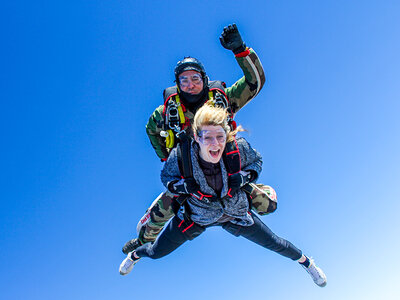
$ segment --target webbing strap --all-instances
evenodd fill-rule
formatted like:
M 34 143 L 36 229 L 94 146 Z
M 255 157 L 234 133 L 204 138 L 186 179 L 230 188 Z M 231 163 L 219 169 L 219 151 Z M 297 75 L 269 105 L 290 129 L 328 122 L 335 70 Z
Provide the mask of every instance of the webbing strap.
M 178 111 L 181 125 L 182 124 L 186 123 L 185 122 L 185 118 L 181 104 L 180 99 L 178 93 L 175 97 L 176 105 L 177 103 Z
M 222 157 L 224 161 L 228 174 L 231 175 L 240 172 L 241 168 L 240 154 L 236 139 L 232 141 L 227 143 Z
M 214 95 L 213 91 L 209 91 L 209 95 L 208 100 L 211 101 L 209 100 L 213 101 L 214 99 Z
M 183 130 L 182 132 L 181 132 L 177 134 L 179 139 L 180 139 L 180 142 L 177 149 L 178 158 L 178 162 L 180 167 L 181 175 L 185 178 L 193 177 L 193 173 L 191 161 L 191 148 L 190 146 L 191 140 Z

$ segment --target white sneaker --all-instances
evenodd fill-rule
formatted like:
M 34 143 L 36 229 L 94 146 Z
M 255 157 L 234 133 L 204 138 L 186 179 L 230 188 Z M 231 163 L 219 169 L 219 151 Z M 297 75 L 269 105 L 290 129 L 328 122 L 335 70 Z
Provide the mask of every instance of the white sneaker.
M 310 264 L 308 268 L 303 265 L 302 265 L 305 270 L 309 273 L 313 280 L 318 286 L 322 287 L 326 286 L 327 282 L 327 280 L 326 276 L 322 270 L 314 264 L 316 263 L 314 261 L 311 257 L 310 260 Z
M 134 260 L 131 259 L 131 255 L 133 252 L 129 252 L 126 258 L 124 259 L 120 265 L 119 269 L 119 273 L 122 275 L 126 275 L 130 273 L 133 268 L 133 267 L 140 259 L 141 258 Z

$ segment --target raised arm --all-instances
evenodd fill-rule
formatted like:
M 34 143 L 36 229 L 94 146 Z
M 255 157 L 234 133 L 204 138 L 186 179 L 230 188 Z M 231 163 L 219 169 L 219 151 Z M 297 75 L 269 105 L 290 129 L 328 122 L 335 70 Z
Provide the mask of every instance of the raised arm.
M 244 76 L 237 81 L 230 87 L 228 87 L 225 91 L 231 103 L 234 114 L 243 107 L 259 93 L 265 82 L 265 74 L 260 60 L 256 53 L 253 49 L 246 47 L 246 45 L 243 41 L 236 25 L 232 24 L 224 28 L 224 29 L 220 37 L 220 41 L 223 47 L 233 52 L 238 63 L 243 72 Z

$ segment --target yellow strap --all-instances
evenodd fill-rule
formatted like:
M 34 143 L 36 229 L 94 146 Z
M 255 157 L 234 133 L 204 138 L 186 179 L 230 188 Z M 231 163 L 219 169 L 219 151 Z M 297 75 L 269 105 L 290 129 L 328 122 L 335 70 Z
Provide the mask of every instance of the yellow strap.
M 209 100 L 214 101 L 214 95 L 212 91 L 209 91 Z
M 178 111 L 180 119 L 180 123 L 183 124 L 186 122 L 184 115 L 183 110 L 181 106 L 180 100 L 178 95 L 176 95 L 175 98 L 175 100 L 178 106 Z
M 166 147 L 170 149 L 173 148 L 174 144 L 174 134 L 171 129 L 167 130 L 168 134 L 168 136 L 166 138 Z

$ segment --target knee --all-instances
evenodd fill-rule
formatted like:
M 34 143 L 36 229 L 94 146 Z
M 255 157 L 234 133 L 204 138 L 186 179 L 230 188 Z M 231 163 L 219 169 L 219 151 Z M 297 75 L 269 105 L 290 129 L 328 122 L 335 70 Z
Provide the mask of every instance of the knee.
M 260 184 L 254 185 L 254 189 L 252 194 L 252 198 L 251 202 L 253 207 L 257 212 L 257 213 L 261 215 L 265 215 L 274 212 L 277 208 L 277 198 L 275 190 L 271 187 L 266 185 Z
M 240 234 L 240 232 L 241 226 L 228 222 L 226 223 L 224 223 L 222 227 L 224 229 L 228 232 L 235 236 L 239 236 Z
M 277 202 L 271 201 L 270 202 L 267 209 L 267 213 L 273 213 L 277 208 Z

